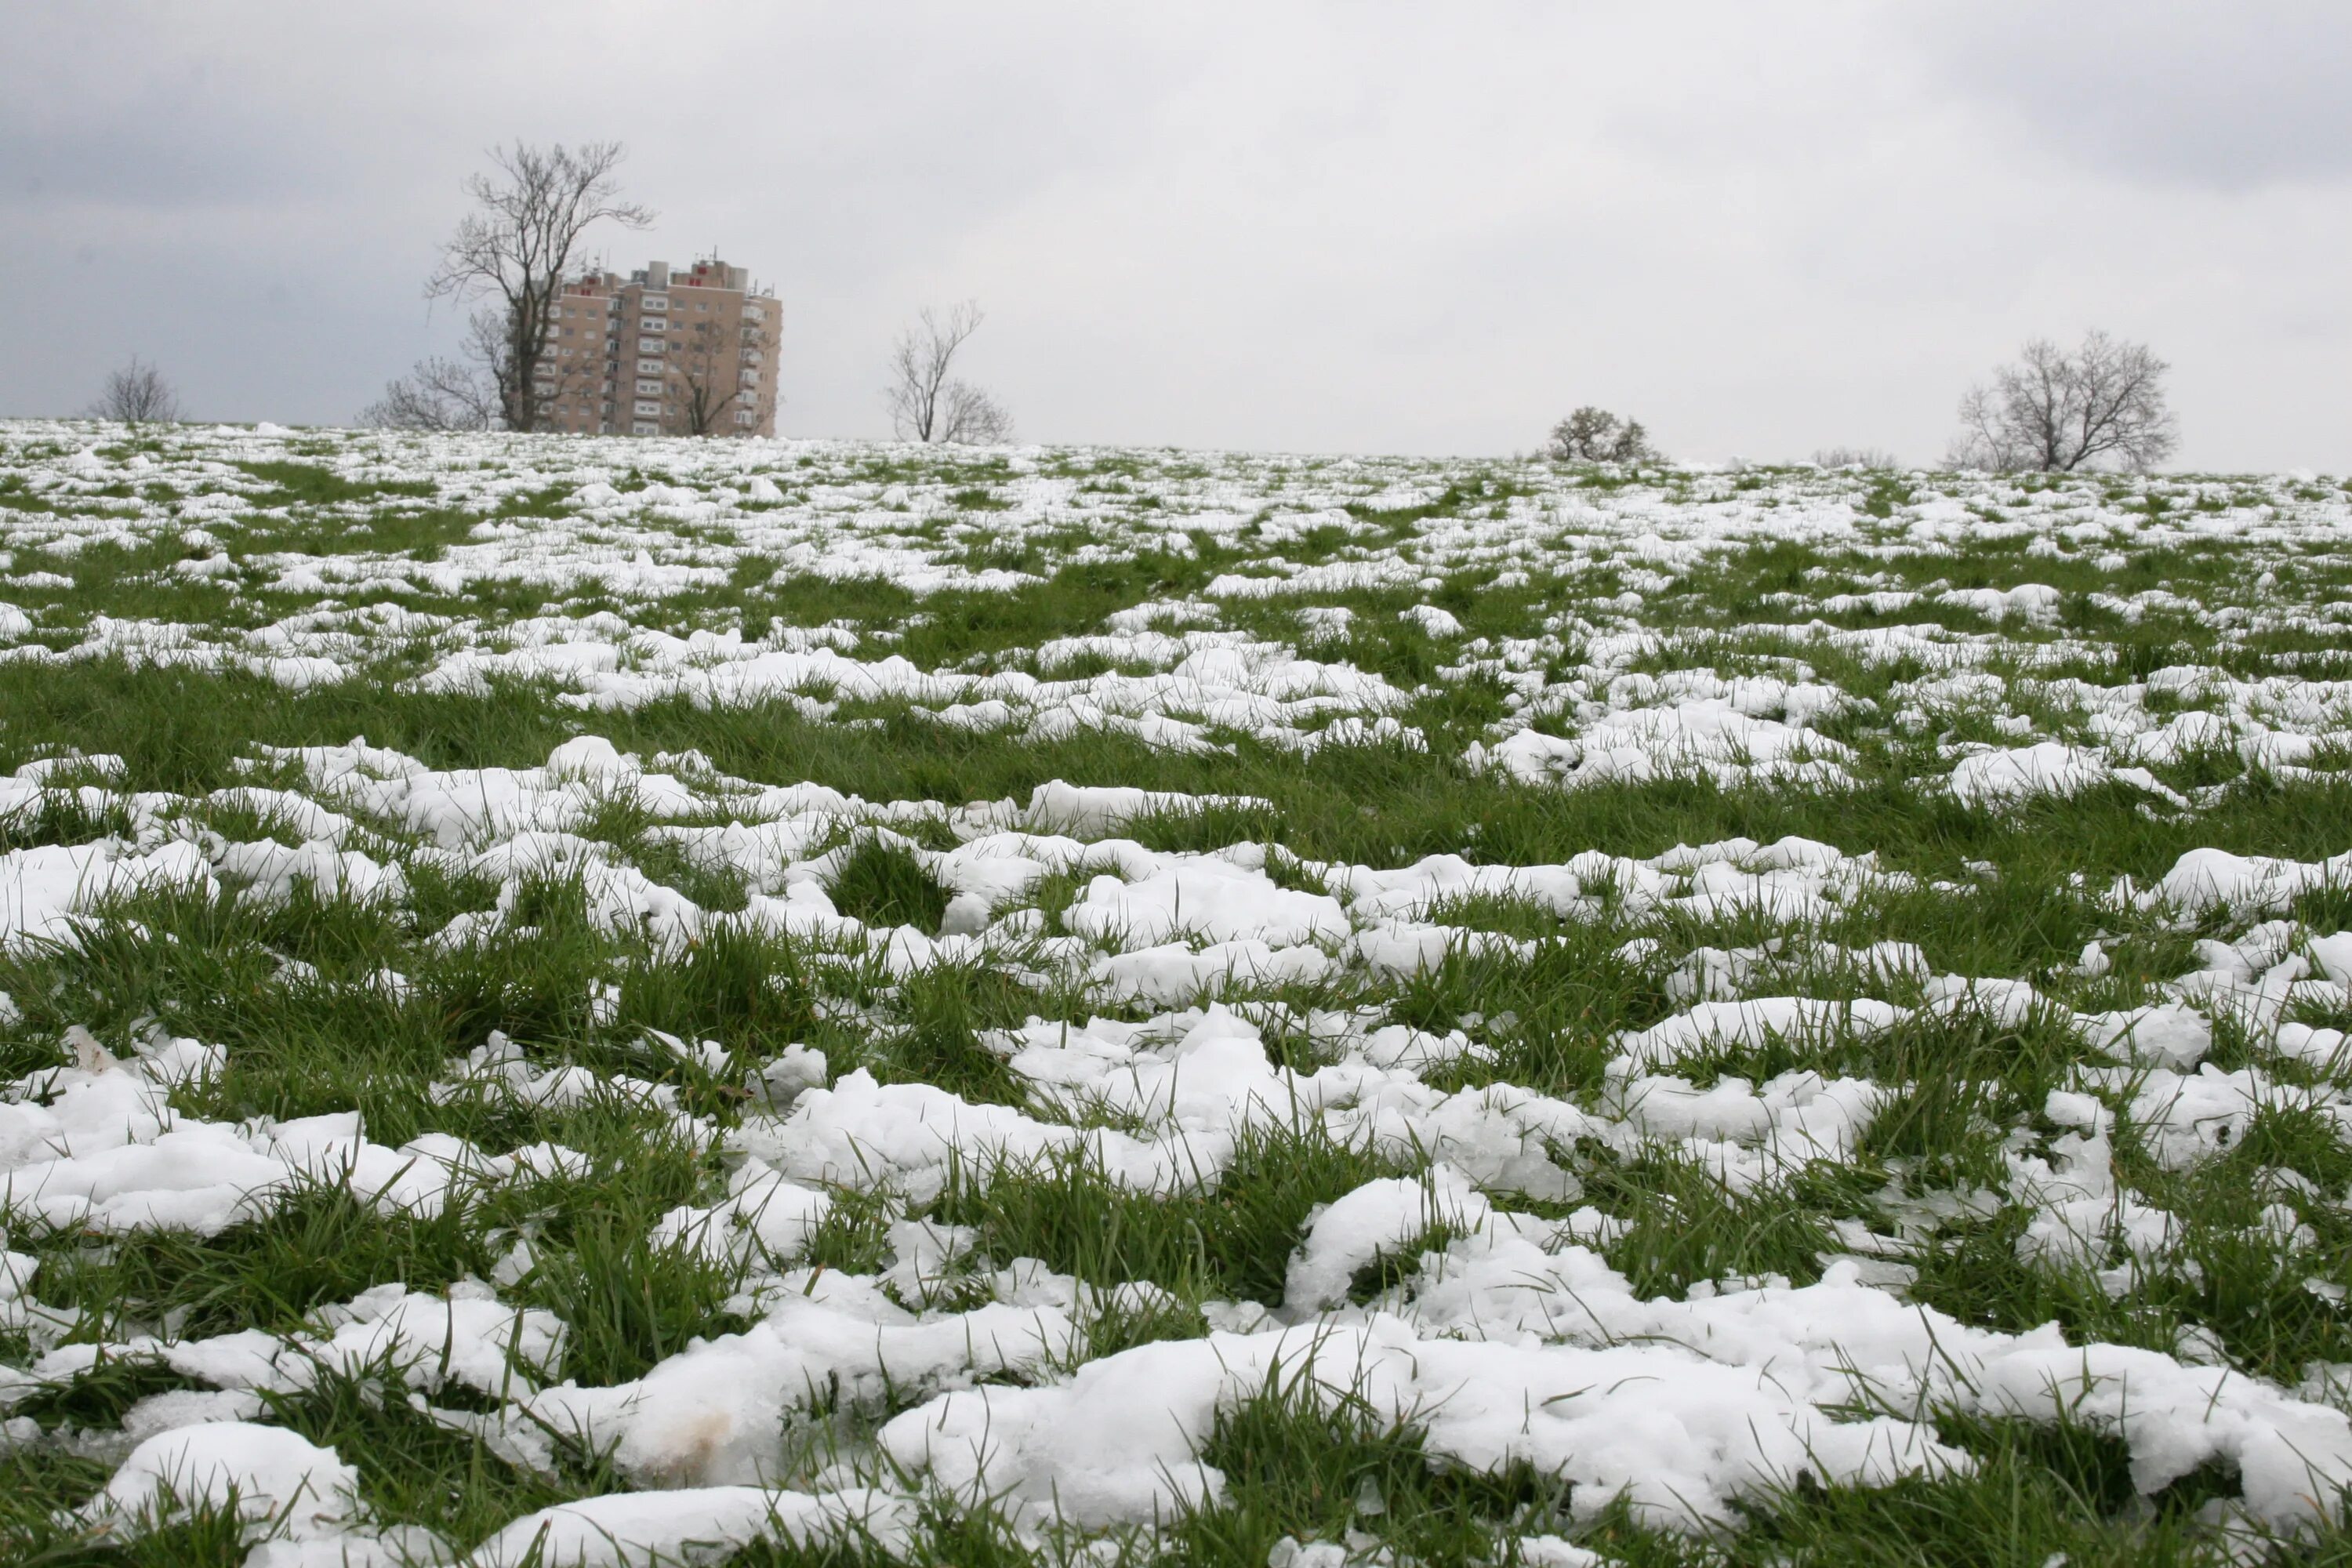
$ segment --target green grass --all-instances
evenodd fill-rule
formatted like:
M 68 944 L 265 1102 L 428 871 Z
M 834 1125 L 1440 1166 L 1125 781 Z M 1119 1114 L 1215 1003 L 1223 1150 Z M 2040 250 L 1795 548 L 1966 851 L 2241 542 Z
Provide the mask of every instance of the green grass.
M 173 1114 L 242 1127 L 357 1110 L 373 1143 L 457 1137 L 489 1156 L 553 1142 L 579 1167 L 404 1208 L 317 1175 L 212 1236 L 5 1220 L 35 1300 L 76 1315 L 9 1333 L 2 1361 L 140 1335 L 299 1334 L 371 1288 L 477 1289 L 565 1324 L 560 1378 L 609 1386 L 760 1320 L 783 1294 L 843 1290 L 941 1315 L 996 1300 L 1017 1262 L 1061 1276 L 1091 1357 L 1203 1334 L 1238 1302 L 1272 1308 L 1320 1207 L 1436 1157 L 1364 1119 L 1459 1093 L 1545 1097 L 1605 1115 L 1622 1037 L 1684 1011 L 1671 978 L 1696 950 L 1785 945 L 1751 993 L 1918 1004 L 1922 988 L 1813 953 L 1811 944 L 1914 943 L 1936 974 L 2031 981 L 2044 1005 L 2022 1022 L 1919 1013 L 1881 1032 L 1743 1039 L 1660 1069 L 1721 1093 L 1806 1073 L 1867 1079 L 1884 1093 L 1850 1150 L 1743 1186 L 1681 1142 L 1543 1144 L 1575 1195 L 1487 1193 L 1507 1212 L 1606 1216 L 1592 1247 L 1643 1297 L 1822 1278 L 1845 1225 L 1937 1211 L 1883 1287 L 1973 1327 L 2208 1354 L 2289 1389 L 2315 1364 L 2352 1363 L 2352 1314 L 2324 1288 L 2352 1278 L 2347 1066 L 2290 1064 L 2225 1020 L 2210 1060 L 2323 1100 L 2264 1105 L 2231 1147 L 2186 1170 L 2162 1167 L 2119 1121 L 2114 1175 L 2176 1226 L 2171 1252 L 2136 1280 L 2022 1258 L 2017 1163 L 2053 1152 L 2051 1098 L 2101 1068 L 2070 1016 L 2138 1006 L 2275 914 L 2294 941 L 2352 928 L 2352 879 L 2325 879 L 2273 910 L 2179 912 L 2116 902 L 2201 847 L 2311 862 L 2352 850 L 2352 774 L 2336 739 L 2300 773 L 2211 744 L 2154 766 L 2186 810 L 2119 783 L 1988 810 L 1942 788 L 1964 745 L 2105 744 L 2103 710 L 2152 721 L 2227 705 L 2183 667 L 2272 685 L 2243 700 L 2273 721 L 2298 682 L 2352 679 L 2342 486 L 2191 475 L 1972 481 L 1934 473 L 1588 469 L 1513 461 L 1236 458 L 1159 451 L 931 452 L 825 444 L 698 448 L 318 433 L 277 437 L 0 424 L 0 580 L 30 623 L 0 653 L 0 773 L 76 752 L 91 757 L 0 802 L 0 857 L 306 838 L 295 816 L 205 802 L 238 783 L 316 790 L 260 749 L 369 742 L 434 771 L 534 768 L 575 735 L 599 734 L 657 772 L 842 791 L 796 856 L 873 940 L 777 916 L 785 864 L 710 865 L 663 830 L 726 823 L 736 808 L 607 783 L 576 799 L 565 869 L 500 878 L 339 796 L 408 890 L 381 901 L 149 887 L 92 908 L 67 942 L 0 939 L 0 1072 L 28 1119 L 74 1028 L 125 1058 L 164 1031 L 221 1047 L 221 1070 L 167 1091 Z M 1804 915 L 1602 896 L 1568 914 L 1516 893 L 1444 896 L 1413 918 L 1509 942 L 1397 974 L 1339 954 L 1317 974 L 1235 990 L 1273 1064 L 1326 1086 L 1322 1108 L 1268 1110 L 1170 1191 L 1135 1191 L 1083 1152 L 1021 1162 L 961 1149 L 935 1193 L 872 1169 L 847 1179 L 798 1254 L 725 1262 L 651 1238 L 662 1217 L 809 1145 L 778 1131 L 805 1064 L 951 1092 L 967 1109 L 1169 1138 L 1202 1127 L 1044 1091 L 1010 1060 L 1001 1031 L 1180 1012 L 1104 985 L 1061 916 L 1093 877 L 1149 854 L 1226 854 L 1266 871 L 1261 900 L 1438 856 L 1528 868 L 1791 836 L 1874 857 L 1874 872 Z M 2142 1500 L 2118 1439 L 2085 1426 L 1929 1414 L 1974 1472 L 1862 1489 L 1790 1479 L 1706 1539 L 1643 1524 L 1522 1463 L 1484 1473 L 1433 1457 L 1420 1424 L 1310 1397 L 1292 1369 L 1219 1412 L 1200 1456 L 1224 1474 L 1223 1500 L 1101 1541 L 1102 1561 L 1261 1564 L 1285 1537 L 1420 1563 L 1519 1562 L 1519 1537 L 1563 1533 L 1623 1563 L 2221 1563 L 2232 1474 L 2203 1470 Z M 1664 776 L 1569 789 L 1517 784 L 1469 762 L 1523 724 L 1576 738 L 1641 684 L 1707 675 L 1835 689 L 1814 731 L 1853 749 L 1844 788 Z M 649 1483 L 591 1445 L 523 1466 L 415 1407 L 389 1363 L 269 1394 L 262 1417 L 338 1449 L 378 1521 L 425 1527 L 458 1551 L 550 1503 Z M 243 1562 L 235 1521 L 205 1512 L 134 1539 L 90 1536 L 73 1515 L 111 1474 L 128 1411 L 193 1384 L 144 1358 L 112 1353 L 6 1407 L 36 1434 L 0 1451 L 0 1558 L 49 1563 Z M 820 642 L 871 667 L 894 658 L 941 684 L 911 697 L 814 676 L 793 693 L 713 701 L 692 689 L 601 707 L 559 679 L 434 693 L 416 681 L 457 650 L 567 637 L 618 645 L 617 626 L 704 642 L 701 663 Z M 1055 731 L 942 723 L 948 679 L 985 678 L 1050 719 L 1069 691 L 1133 706 L 1187 650 L 1282 647 L 1394 693 L 1379 710 L 1326 691 L 1268 735 L 1213 707 L 1205 748 L 1160 748 L 1107 721 Z M 992 830 L 965 803 L 1012 801 L 1053 780 L 1216 795 L 1128 818 L 1088 858 L 1001 840 L 1053 866 L 996 904 L 989 947 L 919 963 L 950 901 L 933 857 Z M 893 1381 L 877 1398 L 798 1388 L 776 1473 L 798 1486 L 908 1485 L 871 1447 L 876 1423 L 924 1395 Z M 1023 1538 L 1004 1510 L 925 1499 L 913 1561 L 1076 1562 L 1077 1534 Z M 1361 1070 L 1333 1040 L 1387 1025 L 1467 1035 L 1479 1050 L 1411 1076 Z M 688 521 L 646 510 L 590 520 L 595 486 L 739 490 L 756 471 L 784 494 Z M 1446 1226 L 1382 1245 L 1349 1299 L 1411 1314 Z M 599 910 L 599 866 L 626 868 L 711 913 L 681 937 Z M 454 1084 L 452 1064 L 498 1034 L 531 1075 L 572 1074 L 555 1100 Z M 890 1282 L 920 1220 L 968 1247 L 947 1293 L 926 1304 Z M 1112 641 L 1058 662 L 1038 651 L 1181 603 L 1179 653 Z M 1944 594 L 2054 587 L 2053 618 L 2000 620 Z M 1381 710 L 1409 737 L 1303 752 L 1295 737 Z M 752 1547 L 735 1563 L 876 1563 L 877 1546 Z M 345 676 L 298 688 L 245 662 L 297 652 L 336 658 Z M 2306 992 L 2287 1016 L 2341 1029 L 2352 1005 Z M 2352 1562 L 2336 1524 L 2276 1560 Z M 1225 575 L 1284 580 L 1270 597 L 1212 595 Z M 487 1414 L 499 1401 L 453 1384 L 438 1406 Z M 1180 1019 L 1139 1049 L 1179 1065 Z M 1827 601 L 1890 590 L 1919 596 L 1890 609 Z M 1462 626 L 1434 637 L 1407 613 L 1426 604 Z M 692 579 L 635 580 L 639 552 Z
M 837 911 L 868 923 L 887 926 L 910 925 L 926 931 L 937 931 L 950 897 L 908 848 L 873 837 L 860 841 L 841 864 L 828 889 Z
M 1289 1257 L 1310 1211 L 1375 1178 L 1394 1173 L 1398 1163 L 1360 1146 L 1339 1143 L 1317 1128 L 1309 1126 L 1252 1135 L 1222 1173 L 1202 1172 L 1198 1188 L 1176 1197 L 1153 1197 L 1121 1188 L 1082 1155 L 1055 1159 L 1039 1169 L 1013 1172 L 963 1171 L 943 1196 L 936 1214 L 950 1223 L 975 1226 L 982 1250 L 1001 1260 L 1029 1256 L 1099 1286 L 1148 1279 L 1186 1300 L 1225 1300 L 1280 1304 Z

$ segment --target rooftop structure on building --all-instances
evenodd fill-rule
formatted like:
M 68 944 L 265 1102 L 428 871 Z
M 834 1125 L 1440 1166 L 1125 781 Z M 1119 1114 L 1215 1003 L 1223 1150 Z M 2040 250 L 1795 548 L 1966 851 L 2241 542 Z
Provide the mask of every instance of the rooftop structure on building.
M 590 271 L 564 283 L 551 310 L 546 349 L 535 385 L 542 428 L 573 434 L 774 436 L 777 405 L 782 311 L 772 289 L 754 288 L 748 270 L 713 257 L 677 271 L 657 260 L 624 277 L 610 271 Z

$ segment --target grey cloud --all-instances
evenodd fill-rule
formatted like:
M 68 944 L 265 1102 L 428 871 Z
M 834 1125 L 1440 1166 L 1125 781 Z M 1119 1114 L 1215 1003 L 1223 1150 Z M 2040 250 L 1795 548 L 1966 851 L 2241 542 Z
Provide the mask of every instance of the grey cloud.
M 1496 2 L 1472 10 L 1377 3 L 1110 7 L 1069 3 L 715 5 L 672 13 L 553 5 L 294 7 L 226 0 L 202 9 L 127 3 L 27 11 L 28 47 L 0 56 L 0 269 L 16 278 L 69 264 L 120 305 L 107 311 L 0 313 L 0 409 L 56 412 L 82 403 L 108 365 L 135 350 L 165 363 L 207 416 L 344 420 L 408 361 L 447 342 L 463 312 L 427 313 L 417 289 L 486 147 L 510 139 L 627 142 L 626 187 L 662 213 L 653 230 L 591 237 L 616 266 L 719 249 L 780 289 L 786 322 L 784 428 L 802 435 L 882 435 L 876 374 L 889 337 L 915 308 L 977 294 L 991 312 L 970 364 L 1035 437 L 1265 447 L 1466 451 L 1525 449 L 1564 408 L 1590 399 L 1625 405 L 1686 457 L 1798 455 L 1832 441 L 1939 451 L 1960 389 L 2025 337 L 2105 323 L 2175 358 L 2193 462 L 2352 466 L 2338 363 L 2352 333 L 2336 303 L 2352 212 L 2292 170 L 2326 166 L 2329 106 L 2298 87 L 2301 119 L 2240 120 L 2285 146 L 2214 155 L 2251 184 L 2098 152 L 2062 89 L 2086 72 L 2093 101 L 2124 109 L 2168 58 L 2228 53 L 2195 35 L 2116 58 L 2036 11 L 2024 42 L 2074 62 L 2051 68 L 2007 58 L 2000 27 L 1943 10 L 1916 22 L 1867 0 L 1700 0 L 1669 9 Z M 2263 64 L 2257 38 L 2208 91 Z
M 1928 75 L 1953 89 L 2000 107 L 2034 136 L 2068 156 L 2136 177 L 2238 192 L 2281 181 L 2352 176 L 2352 10 L 2338 0 L 2237 0 L 2228 5 L 2168 0 L 2111 0 L 2056 5 L 2034 0 L 1946 0 L 1905 9 L 1907 28 Z
M 181 132 L 186 121 L 176 117 L 142 123 L 61 126 L 28 124 L 6 104 L 0 106 L 0 204 L 62 208 L 116 207 L 157 211 L 273 202 L 318 194 L 322 171 L 315 159 L 259 139 L 192 141 Z
M 232 204 L 275 203 L 316 193 L 325 167 L 323 138 L 293 134 L 273 119 L 268 91 L 257 92 L 233 55 L 223 54 L 215 28 L 194 26 L 176 38 L 171 20 L 154 17 L 151 27 L 128 5 L 76 11 L 33 9 L 9 18 L 9 62 L 0 68 L 0 204 L 36 205 L 54 209 L 123 207 L 152 212 Z

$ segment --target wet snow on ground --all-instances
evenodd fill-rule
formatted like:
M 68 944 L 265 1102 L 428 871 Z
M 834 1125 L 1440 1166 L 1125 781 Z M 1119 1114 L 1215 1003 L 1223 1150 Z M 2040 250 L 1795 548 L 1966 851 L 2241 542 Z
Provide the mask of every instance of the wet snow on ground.
M 2352 1132 L 2352 816 L 2299 855 L 2195 841 L 2261 790 L 2327 801 L 2352 748 L 2352 500 L 2308 478 L 2063 483 L 1780 471 L 1581 476 L 1524 465 L 1481 490 L 1468 464 L 1022 449 L 965 465 L 845 444 L 537 441 L 187 430 L 143 445 L 100 426 L 0 425 L 0 662 L 37 671 L 163 667 L 316 700 L 362 688 L 423 703 L 531 690 L 575 731 L 535 757 L 479 763 L 357 737 L 241 745 L 236 774 L 172 788 L 0 715 L 0 949 L 13 974 L 165 942 L 158 910 L 198 909 L 274 952 L 260 988 L 318 1009 L 427 1007 L 445 966 L 512 977 L 549 943 L 596 952 L 572 1014 L 456 1039 L 397 1116 L 364 1095 L 289 1114 L 237 1100 L 238 1047 L 185 1032 L 161 1000 L 102 1035 L 29 992 L 0 1002 L 13 1078 L 0 1095 L 0 1444 L 105 1458 L 73 1527 L 131 1535 L 225 1509 L 245 1520 L 257 1562 L 630 1563 L 850 1538 L 914 1555 L 940 1510 L 992 1510 L 1020 1538 L 1145 1552 L 1173 1520 L 1233 1500 L 1213 1435 L 1270 1382 L 1375 1427 L 1413 1430 L 1431 1466 L 1565 1482 L 1550 1531 L 1624 1517 L 1664 1534 L 1733 1539 L 1795 1483 L 1868 1489 L 1979 1471 L 1986 1427 L 2086 1429 L 2119 1445 L 2139 1495 L 2218 1476 L 2211 1521 L 2291 1536 L 2339 1521 L 2352 1461 L 2342 1361 L 2282 1366 L 2198 1317 L 2218 1257 L 2261 1258 L 2316 1320 L 2345 1310 Z M 2096 859 L 2053 885 L 2095 931 L 2062 963 L 1972 971 L 1921 946 L 1902 913 L 2016 897 L 2010 868 L 1885 852 L 1865 813 L 1845 831 L 1490 854 L 1470 821 L 1447 848 L 1348 860 L 1289 843 L 1278 803 L 1094 775 L 983 800 L 883 797 L 607 738 L 632 713 L 677 707 L 925 738 L 1118 742 L 1144 759 L 1275 755 L 1308 775 L 1369 752 L 1479 789 L 1676 802 L 1694 790 L 1902 799 L 1967 835 L 2081 812 L 2192 837 L 2135 876 Z M 152 1244 L 227 1247 L 330 1185 L 379 1222 L 493 1227 L 497 1265 L 443 1284 L 387 1275 L 285 1321 L 189 1332 L 173 1302 L 78 1300 L 62 1258 Z M 1295 1216 L 1274 1285 L 1250 1300 L 997 1249 L 982 1222 L 998 1188 L 1078 1173 L 1098 1204 L 1179 1205 L 1224 1191 L 1273 1139 L 1352 1151 L 1363 1176 Z M 702 1174 L 637 1240 L 723 1276 L 726 1310 L 625 1379 L 572 1371 L 583 1328 L 538 1293 L 567 1227 L 548 1218 L 612 1162 L 549 1133 L 612 1106 Z M 836 1041 L 888 1035 L 919 988 L 1009 982 L 1021 1005 L 968 1031 L 973 1060 L 938 1082 L 841 1045 L 629 1024 L 638 975 L 689 967 L 730 942 L 783 955 Z M 562 1477 L 601 1456 L 598 1487 L 460 1540 L 372 1502 L 361 1454 L 307 1440 L 278 1414 L 335 1379 L 371 1380 L 522 1476 Z M 1820 1229 L 1790 1270 L 1637 1284 L 1640 1173 L 1676 1169 L 1743 1214 L 1803 1205 Z M 1565 952 L 1593 953 L 1650 1002 L 1574 1041 L 1592 1070 L 1540 1076 L 1515 1018 L 1422 1005 L 1451 974 L 1531 973 Z M 1098 565 L 1167 562 L 1085 623 L 982 647 L 939 629 Z M 1993 1322 L 1923 1281 L 1962 1235 L 2082 1308 Z M 1951 1160 L 1913 1134 L 1930 1079 L 2001 1077 L 1983 1054 L 2044 1052 L 2032 1100 L 1950 1110 Z M 2230 1254 L 2166 1201 L 2228 1161 L 2262 1191 Z M 880 862 L 935 890 L 936 914 L 880 919 L 844 888 Z M 400 933 L 364 964 L 290 951 L 305 919 Z M 1585 1561 L 1566 1538 L 1494 1521 L 1520 1562 Z M 66 1396 L 126 1373 L 144 1390 L 99 1419 Z M 1171 820 L 1265 823 L 1164 848 Z M 2110 1332 L 2145 1303 L 2171 1337 Z

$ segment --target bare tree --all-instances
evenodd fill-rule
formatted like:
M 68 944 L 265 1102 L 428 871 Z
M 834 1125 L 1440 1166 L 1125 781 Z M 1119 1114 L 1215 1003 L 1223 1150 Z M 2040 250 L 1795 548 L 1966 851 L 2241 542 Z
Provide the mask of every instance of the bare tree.
M 408 375 L 388 382 L 383 397 L 359 412 L 358 423 L 363 426 L 426 431 L 477 431 L 493 428 L 501 416 L 502 401 L 497 382 L 479 363 L 435 356 L 420 362 Z
M 943 391 L 938 438 L 941 443 L 987 446 L 1009 444 L 1014 437 L 1014 426 L 1011 412 L 992 394 L 960 381 L 951 381 Z
M 916 324 L 903 331 L 894 345 L 884 395 L 898 437 L 925 443 L 1001 444 L 1012 440 L 1014 428 L 1010 412 L 991 395 L 950 375 L 954 355 L 985 319 L 975 300 L 951 307 L 943 319 L 931 309 L 922 310 Z
M 2073 354 L 2045 339 L 2027 342 L 2017 363 L 1997 370 L 1991 385 L 1972 387 L 1960 404 L 1961 430 L 1947 457 L 1950 466 L 2005 472 L 2027 470 L 2066 472 L 2107 461 L 2137 471 L 2153 468 L 2176 450 L 2179 428 L 2166 399 L 2162 378 L 2169 367 L 2144 345 L 2122 342 L 2095 329 Z
M 1825 470 L 1859 467 L 1867 469 L 1896 469 L 1904 466 L 1892 452 L 1882 448 L 1869 447 L 1832 447 L 1816 450 L 1811 460 L 1814 466 Z
M 698 437 L 721 433 L 722 419 L 738 405 L 745 386 L 739 342 L 725 340 L 709 321 L 698 321 L 671 336 L 670 348 L 675 356 L 667 366 L 667 378 L 675 384 L 666 425 L 669 435 Z M 756 343 L 748 324 L 740 330 L 742 343 Z
M 100 394 L 88 409 L 89 417 L 133 424 L 178 423 L 184 415 L 175 391 L 157 368 L 133 357 L 129 365 L 110 373 Z
M 426 284 L 427 298 L 488 300 L 472 320 L 464 353 L 496 393 L 499 418 L 509 429 L 537 429 L 541 406 L 563 394 L 563 373 L 547 354 L 551 309 L 586 228 L 607 219 L 632 229 L 646 227 L 654 216 L 650 208 L 621 199 L 614 172 L 625 154 L 618 142 L 592 142 L 572 151 L 560 144 L 545 150 L 520 142 L 490 153 L 496 174 L 478 174 L 466 184 L 478 209 L 460 223 Z
M 1639 421 L 1621 420 L 1618 416 L 1591 405 L 1578 408 L 1552 429 L 1545 448 L 1545 456 L 1556 461 L 1609 462 L 1629 464 L 1663 462 L 1663 458 L 1649 442 L 1645 429 Z

